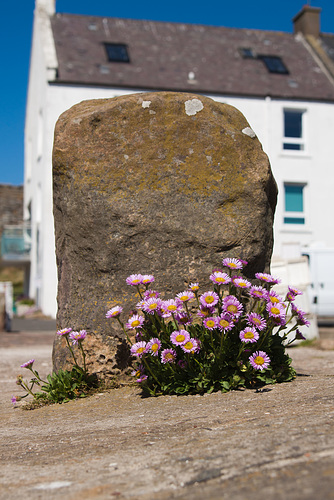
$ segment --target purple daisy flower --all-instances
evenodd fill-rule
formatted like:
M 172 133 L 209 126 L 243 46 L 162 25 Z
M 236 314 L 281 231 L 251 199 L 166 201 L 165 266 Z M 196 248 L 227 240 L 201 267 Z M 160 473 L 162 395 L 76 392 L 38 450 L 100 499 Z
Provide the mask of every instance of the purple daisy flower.
M 247 280 L 241 277 L 234 277 L 232 281 L 233 281 L 234 286 L 239 287 L 237 288 L 242 288 L 246 289 L 251 287 L 251 283 Z
M 214 271 L 209 277 L 212 282 L 219 285 L 227 284 L 231 282 L 231 279 L 228 274 L 221 271 Z
M 163 318 L 169 317 L 173 314 L 178 312 L 182 310 L 182 304 L 174 299 L 170 299 L 166 301 L 162 301 L 161 309 L 163 313 L 162 316 Z
M 77 342 L 84 340 L 87 335 L 87 334 L 86 330 L 80 330 L 79 332 L 75 331 L 72 331 L 69 336 L 69 337 L 72 341 L 73 346 L 74 345 L 79 343 Z
M 262 299 L 267 299 L 268 291 L 264 288 L 260 286 L 252 286 L 249 290 L 249 294 L 255 298 Z
M 271 290 L 268 292 L 267 299 L 267 300 L 274 304 L 278 303 L 282 303 L 283 299 L 275 290 Z
M 201 295 L 199 300 L 200 300 L 201 305 L 207 308 L 209 307 L 213 307 L 218 303 L 219 299 L 219 298 L 218 294 L 212 291 L 208 291 Z
M 199 290 L 199 283 L 195 282 L 197 283 L 190 283 L 189 288 L 191 291 L 196 292 Z
M 233 317 L 229 314 L 224 313 L 226 314 L 221 314 L 217 319 L 217 326 L 220 330 L 229 331 L 234 327 L 234 324 Z
M 170 336 L 170 339 L 173 344 L 176 345 L 180 346 L 186 342 L 190 339 L 190 334 L 185 330 L 181 329 L 181 330 L 174 331 Z
M 248 322 L 258 330 L 261 331 L 265 329 L 267 325 L 266 324 L 266 320 L 260 315 L 256 313 L 252 312 L 252 313 L 247 314 L 247 318 Z
M 154 314 L 156 312 L 160 312 L 162 302 L 160 298 L 151 298 L 144 300 L 142 308 L 144 311 L 150 314 Z
M 180 311 L 182 312 L 178 312 L 175 316 L 176 321 L 180 324 L 184 326 L 187 326 L 192 324 L 192 318 L 184 311 Z
M 17 396 L 13 396 L 11 397 L 11 401 L 13 405 L 14 406 L 15 406 L 18 400 L 18 397 Z
M 140 274 L 133 274 L 126 278 L 126 284 L 133 286 L 137 286 L 141 284 L 142 282 L 143 276 Z
M 249 357 L 250 364 L 252 365 L 254 369 L 259 370 L 263 370 L 269 367 L 271 361 L 268 355 L 263 351 L 255 351 L 254 354 Z
M 147 345 L 147 351 L 148 351 L 154 356 L 158 356 L 159 349 L 161 348 L 161 343 L 159 339 L 157 338 L 151 338 Z
M 137 357 L 142 357 L 147 351 L 147 343 L 144 341 L 140 341 L 132 345 L 130 350 L 131 354 Z
M 295 339 L 293 340 L 306 340 L 306 338 L 298 328 L 297 327 L 296 332 Z
M 161 361 L 163 364 L 170 363 L 174 363 L 176 359 L 176 351 L 173 349 L 164 349 L 161 354 Z
M 144 296 L 143 294 L 145 300 L 151 298 L 158 298 L 160 297 L 160 293 L 158 291 L 149 289 L 144 292 Z
M 155 281 L 155 279 L 153 275 L 143 275 L 142 278 L 142 284 L 147 285 Z
M 308 326 L 310 325 L 310 321 L 306 319 L 306 313 L 299 308 L 293 303 L 291 303 L 291 306 L 293 314 L 296 318 L 296 321 L 298 325 L 303 325 Z
M 249 343 L 255 343 L 259 338 L 259 334 L 254 327 L 246 327 L 244 330 L 240 331 L 239 337 L 242 342 Z
M 179 360 L 177 364 L 181 369 L 185 369 L 186 368 L 188 364 L 186 360 Z
M 303 293 L 302 291 L 294 287 L 288 286 L 289 291 L 294 295 L 296 296 L 298 295 L 302 295 Z
M 223 266 L 227 267 L 232 270 L 239 270 L 243 268 L 243 264 L 242 263 L 239 259 L 233 258 L 226 258 L 222 260 Z
M 121 306 L 116 306 L 107 311 L 106 316 L 106 318 L 113 318 L 117 317 L 122 313 L 123 309 Z
M 137 314 L 136 314 L 129 318 L 129 319 L 125 326 L 126 326 L 127 329 L 134 329 L 141 328 L 144 322 L 144 318 L 141 316 Z
M 201 305 L 200 304 L 200 309 L 198 310 L 197 315 L 202 318 L 205 318 L 213 315 L 215 308 L 213 307 L 204 307 Z
M 203 322 L 203 325 L 206 329 L 211 330 L 215 329 L 217 326 L 217 318 L 215 317 L 207 317 L 209 318 L 205 318 Z
M 137 368 L 137 370 L 133 370 L 131 373 L 132 376 L 137 377 L 137 378 L 136 382 L 140 382 L 139 383 L 147 379 L 147 375 L 145 375 L 144 371 L 144 367 L 141 363 Z
M 190 301 L 191 300 L 195 297 L 194 293 L 190 290 L 186 290 L 186 291 L 181 292 L 176 295 L 176 299 L 180 301 L 181 301 L 181 303 Z
M 21 365 L 20 366 L 21 368 L 25 368 L 30 369 L 32 366 L 35 360 L 36 359 L 32 359 L 28 361 Z
M 243 310 L 243 306 L 242 305 L 235 296 L 231 295 L 227 296 L 223 299 L 223 311 L 232 315 L 233 317 L 238 318 L 241 314 Z
M 270 317 L 276 318 L 279 319 L 285 319 L 285 309 L 282 303 L 276 303 L 274 304 L 270 302 L 268 302 L 266 306 L 266 309 Z
M 199 345 L 197 339 L 191 338 L 190 338 L 187 342 L 182 345 L 181 344 L 181 348 L 184 352 L 189 353 L 193 353 L 198 352 Z
M 281 280 L 272 276 L 271 274 L 265 273 L 255 273 L 255 277 L 260 280 L 268 283 L 277 284 L 281 282 Z
M 59 330 L 57 331 L 57 335 L 61 336 L 65 336 L 72 332 L 72 328 L 65 328 L 61 330 Z

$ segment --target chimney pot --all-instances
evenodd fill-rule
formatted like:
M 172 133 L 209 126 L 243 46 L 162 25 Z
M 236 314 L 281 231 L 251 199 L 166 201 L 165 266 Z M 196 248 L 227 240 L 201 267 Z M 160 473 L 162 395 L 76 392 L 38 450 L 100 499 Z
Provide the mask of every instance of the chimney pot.
M 312 7 L 309 5 L 304 5 L 301 11 L 293 18 L 294 28 L 294 33 L 296 34 L 301 32 L 304 35 L 312 35 L 318 39 L 320 32 L 320 16 L 321 8 L 316 7 Z

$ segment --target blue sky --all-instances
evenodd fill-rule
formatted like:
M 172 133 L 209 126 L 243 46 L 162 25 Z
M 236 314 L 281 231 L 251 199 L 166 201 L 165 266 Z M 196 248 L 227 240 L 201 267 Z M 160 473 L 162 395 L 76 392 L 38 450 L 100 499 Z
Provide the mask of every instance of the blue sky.
M 269 2 L 265 0 L 212 0 L 202 3 L 191 0 L 170 0 L 166 2 L 160 2 L 156 0 L 116 2 L 105 0 L 56 0 L 56 11 L 79 14 L 178 22 L 205 24 L 241 28 L 262 29 L 292 32 L 292 19 L 307 2 L 302 0 L 281 0 L 277 2 Z M 1 69 L 0 88 L 1 96 L 0 133 L 0 183 L 23 184 L 23 144 L 25 111 L 34 5 L 34 0 L 4 1 L 1 8 L 2 24 L 0 32 L 1 50 Z M 321 19 L 321 32 L 334 33 L 334 0 L 312 0 L 310 5 L 322 8 Z

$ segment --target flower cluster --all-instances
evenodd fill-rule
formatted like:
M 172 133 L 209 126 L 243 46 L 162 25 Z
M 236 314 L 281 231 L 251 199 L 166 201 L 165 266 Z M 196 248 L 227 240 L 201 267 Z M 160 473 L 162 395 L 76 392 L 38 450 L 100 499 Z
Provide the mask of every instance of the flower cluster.
M 281 281 L 267 273 L 255 273 L 256 283 L 252 283 L 239 274 L 248 262 L 233 258 L 224 258 L 222 269 L 214 269 L 210 275 L 211 289 L 200 294 L 200 283 L 190 283 L 188 289 L 165 301 L 157 291 L 148 288 L 155 278 L 151 275 L 133 274 L 126 279 L 127 284 L 135 288 L 141 298 L 135 311 L 125 324 L 121 321 L 122 307 L 116 306 L 107 312 L 106 317 L 117 319 L 131 344 L 130 352 L 138 364 L 133 374 L 146 392 L 153 395 L 173 393 L 178 394 L 210 392 L 220 390 L 224 391 L 239 387 L 256 387 L 264 384 L 291 380 L 295 375 L 290 359 L 285 350 L 288 335 L 295 331 L 295 340 L 302 338 L 298 325 L 309 325 L 305 313 L 298 308 L 294 301 L 301 292 L 291 286 L 285 298 L 280 297 L 272 287 Z M 135 335 L 135 342 L 130 341 Z

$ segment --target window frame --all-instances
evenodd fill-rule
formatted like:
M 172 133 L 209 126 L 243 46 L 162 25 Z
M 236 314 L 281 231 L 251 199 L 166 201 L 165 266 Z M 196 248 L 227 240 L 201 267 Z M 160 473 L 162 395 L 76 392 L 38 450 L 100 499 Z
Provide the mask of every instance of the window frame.
M 307 184 L 306 182 L 283 182 L 284 201 L 283 220 L 283 224 L 285 228 L 291 227 L 306 228 L 307 220 L 305 208 L 305 195 Z M 301 198 L 302 204 L 302 210 L 292 210 L 288 211 L 286 208 L 286 203 L 287 199 L 286 198 L 287 192 L 286 188 L 290 186 L 301 187 L 302 199 Z M 291 222 L 291 220 L 299 221 L 297 222 Z M 287 221 L 290 219 L 290 222 Z
M 130 63 L 130 57 L 128 47 L 128 45 L 124 43 L 112 42 L 105 42 L 103 43 L 107 57 L 107 61 L 113 63 L 119 63 L 126 64 Z M 109 49 L 111 47 L 117 47 L 125 49 L 126 56 L 128 56 L 125 58 L 112 58 L 110 54 Z
M 287 154 L 305 154 L 307 151 L 306 145 L 307 145 L 306 135 L 307 119 L 307 110 L 304 108 L 298 108 L 284 107 L 282 111 L 283 111 L 282 135 L 282 151 Z M 285 135 L 286 131 L 285 122 L 287 112 L 291 113 L 300 114 L 301 118 L 301 137 L 290 137 Z M 300 147 L 293 148 L 285 147 L 285 145 L 295 145 Z

